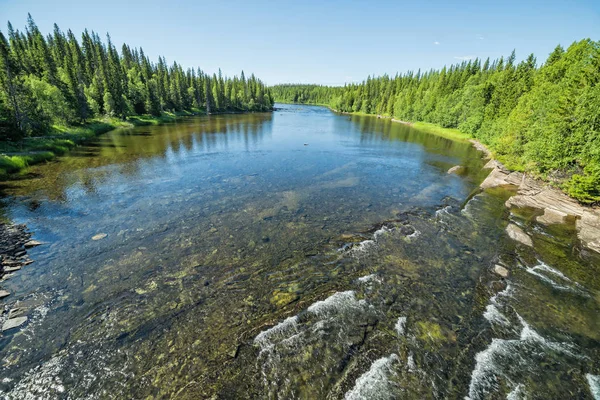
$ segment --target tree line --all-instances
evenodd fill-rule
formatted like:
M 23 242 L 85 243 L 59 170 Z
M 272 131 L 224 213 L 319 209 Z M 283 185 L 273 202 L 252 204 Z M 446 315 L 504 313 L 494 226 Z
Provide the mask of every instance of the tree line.
M 273 99 L 266 85 L 253 75 L 246 79 L 243 70 L 240 76 L 224 77 L 221 73 L 210 75 L 199 69 L 189 68 L 185 70 L 176 62 L 169 66 L 164 57 L 159 57 L 158 62 L 151 62 L 142 49 L 132 48 L 125 43 L 119 53 L 108 35 L 105 43 L 95 32 L 84 31 L 79 42 L 70 29 L 65 35 L 55 23 L 53 33 L 43 36 L 30 14 L 25 32 L 15 31 L 9 21 L 7 36 L 0 32 L 0 140 L 11 139 L 48 132 L 52 125 L 69 125 L 80 124 L 97 117 L 108 116 L 123 118 L 132 115 L 151 114 L 157 116 L 164 112 L 203 110 L 207 112 L 244 111 L 266 111 L 272 109 Z
M 600 202 L 600 42 L 585 39 L 574 43 L 566 50 L 559 45 L 539 67 L 533 54 L 517 64 L 514 50 L 509 57 L 483 61 L 477 58 L 437 70 L 410 72 L 393 76 L 370 77 L 358 84 L 348 84 L 343 87 L 331 87 L 315 85 L 278 85 L 271 88 L 275 101 L 325 104 L 338 111 L 355 113 L 380 114 L 407 121 L 423 121 L 461 130 L 488 145 L 499 159 L 512 169 L 529 172 L 558 184 L 572 196 L 585 203 Z

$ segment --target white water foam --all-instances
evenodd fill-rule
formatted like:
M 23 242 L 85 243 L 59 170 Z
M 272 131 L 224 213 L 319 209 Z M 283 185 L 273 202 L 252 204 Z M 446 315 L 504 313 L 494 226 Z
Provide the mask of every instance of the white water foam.
M 274 346 L 274 340 L 278 337 L 281 339 L 287 337 L 291 337 L 290 333 L 297 333 L 298 316 L 293 316 L 288 318 L 276 325 L 271 328 L 264 331 L 260 333 L 255 337 L 254 342 L 256 344 L 261 348 L 261 352 Z
M 394 228 L 390 228 L 386 226 L 383 226 L 377 230 L 373 234 L 372 239 L 367 239 L 360 242 L 351 246 L 349 249 L 345 246 L 337 251 L 346 251 L 354 256 L 358 257 L 363 255 L 376 246 L 378 240 L 381 236 L 394 230 Z
M 393 230 L 385 226 L 382 226 L 382 227 L 374 232 L 373 237 L 376 241 L 380 236 L 384 235 L 384 234 L 392 231 Z
M 444 214 L 450 214 L 449 211 L 450 209 L 451 211 L 452 207 L 448 205 L 443 208 L 436 211 L 435 213 L 436 219 L 438 219 Z
M 321 317 L 326 317 L 330 314 L 336 314 L 341 309 L 347 310 L 354 309 L 363 309 L 366 305 L 366 300 L 357 300 L 354 291 L 346 291 L 344 292 L 338 292 L 324 300 L 313 303 L 307 310 L 308 312 L 313 313 Z
M 3 397 L 8 400 L 18 399 L 21 400 L 37 400 L 54 399 L 60 396 L 65 390 L 63 383 L 58 375 L 63 368 L 63 356 L 55 356 L 48 361 L 29 370 L 12 390 Z
M 376 274 L 372 274 L 364 276 L 357 278 L 358 282 L 363 283 L 376 282 L 380 283 L 381 282 L 381 278 Z
M 495 305 L 499 305 L 498 300 L 503 297 L 512 297 L 513 293 L 514 293 L 514 289 L 510 283 L 511 282 L 509 282 L 504 290 L 501 291 L 497 293 L 492 297 L 490 298 L 490 302 Z
M 527 267 L 526 271 L 552 286 L 556 289 L 570 291 L 583 295 L 588 296 L 583 286 L 578 283 L 573 281 L 562 273 L 561 271 L 551 267 L 538 259 L 538 264 L 532 267 Z M 555 278 L 563 281 L 563 284 L 557 282 L 545 274 L 552 274 Z
M 290 317 L 269 329 L 258 334 L 254 340 L 254 344 L 260 349 L 257 361 L 261 367 L 263 382 L 269 398 L 289 398 L 294 396 L 295 390 L 294 381 L 288 376 L 290 368 L 300 368 L 304 365 L 315 374 L 315 382 L 321 377 L 330 373 L 337 363 L 342 354 L 346 354 L 356 337 L 365 330 L 360 321 L 364 321 L 368 313 L 374 313 L 375 309 L 363 299 L 357 299 L 354 291 L 336 292 L 323 300 L 314 303 L 297 316 Z M 329 354 L 323 358 L 322 354 L 328 342 L 322 337 L 329 335 L 336 338 L 337 343 L 336 350 L 340 354 Z M 314 356 L 309 351 L 308 358 L 300 357 L 307 348 L 314 348 Z
M 526 399 L 526 395 L 523 384 L 518 384 L 507 396 L 506 400 L 524 400 Z
M 355 383 L 354 388 L 345 394 L 345 400 L 356 400 L 371 399 L 378 400 L 393 399 L 397 397 L 392 393 L 393 385 L 389 380 L 389 377 L 396 374 L 393 368 L 393 364 L 399 362 L 399 357 L 395 354 L 391 354 L 390 356 L 381 358 L 377 360 L 371 365 L 370 369 L 358 378 Z
M 351 254 L 356 255 L 361 255 L 367 252 L 368 252 L 368 250 L 376 245 L 376 241 L 371 239 L 369 239 L 361 242 L 356 245 L 352 246 L 349 251 Z
M 586 374 L 586 379 L 587 379 L 590 390 L 591 393 L 595 400 L 600 400 L 600 376 L 596 375 L 588 374 Z
M 404 335 L 406 326 L 407 318 L 406 316 L 403 316 L 399 317 L 395 325 L 395 328 L 399 336 L 403 336 Z
M 417 369 L 416 363 L 415 363 L 413 354 L 411 353 L 410 353 L 407 359 L 407 363 L 408 369 L 410 372 L 415 372 Z
M 405 236 L 410 239 L 415 239 L 421 235 L 421 232 L 415 229 L 415 230 L 412 234 Z
M 495 305 L 489 304 L 486 308 L 486 310 L 483 315 L 489 322 L 494 323 L 500 324 L 505 326 L 509 326 L 510 322 L 498 309 Z
M 522 328 L 519 339 L 515 339 L 507 340 L 494 338 L 489 346 L 484 350 L 478 353 L 475 358 L 476 362 L 475 368 L 472 373 L 469 389 L 469 394 L 466 399 L 473 400 L 486 398 L 486 394 L 492 391 L 499 389 L 499 377 L 503 378 L 509 383 L 513 383 L 511 379 L 503 370 L 503 364 L 509 361 L 511 370 L 526 370 L 530 362 L 525 351 L 533 346 L 536 348 L 540 347 L 579 358 L 581 357 L 573 352 L 573 346 L 566 343 L 560 343 L 549 341 L 544 338 L 538 333 L 518 314 L 517 315 L 522 325 Z

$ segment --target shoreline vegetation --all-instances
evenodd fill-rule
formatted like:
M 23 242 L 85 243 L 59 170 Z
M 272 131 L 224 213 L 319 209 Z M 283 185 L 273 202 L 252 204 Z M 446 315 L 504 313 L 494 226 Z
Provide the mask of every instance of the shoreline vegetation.
M 353 83 L 340 87 L 298 84 L 275 85 L 270 88 L 275 101 L 308 104 L 324 104 L 332 109 L 353 114 L 383 116 L 402 121 L 415 121 L 414 126 L 454 137 L 475 139 L 487 146 L 496 158 L 508 168 L 540 179 L 560 189 L 581 203 L 591 205 L 600 204 L 600 42 L 586 39 L 573 43 L 566 50 L 559 45 L 539 67 L 533 54 L 518 63 L 514 52 L 507 58 L 481 60 L 477 58 L 437 70 L 409 72 L 392 76 L 369 77 L 361 83 Z
M 198 68 L 185 69 L 175 61 L 170 66 L 163 56 L 153 63 L 144 53 L 142 48 L 133 48 L 126 44 L 118 51 L 107 34 L 106 41 L 102 41 L 97 33 L 84 31 L 79 41 L 69 29 L 65 35 L 55 23 L 53 33 L 44 37 L 29 14 L 25 32 L 15 30 L 9 21 L 6 37 L 0 30 L 0 155 L 0 180 L 4 180 L 31 165 L 51 160 L 90 138 L 117 128 L 170 122 L 185 115 L 272 111 L 274 99 L 265 84 L 252 74 L 248 79 L 242 70 L 240 76 L 228 77 L 219 72 L 211 75 Z

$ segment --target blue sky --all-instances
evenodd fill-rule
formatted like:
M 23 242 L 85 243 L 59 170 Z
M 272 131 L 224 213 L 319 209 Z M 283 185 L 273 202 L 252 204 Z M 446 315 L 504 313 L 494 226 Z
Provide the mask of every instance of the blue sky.
M 219 67 L 228 75 L 253 72 L 269 84 L 285 82 L 335 84 L 365 79 L 368 75 L 393 74 L 410 70 L 436 68 L 471 57 L 492 58 L 507 55 L 516 48 L 518 60 L 533 52 L 541 63 L 558 43 L 567 46 L 574 41 L 587 37 L 600 41 L 600 0 L 546 1 L 483 0 L 475 1 L 292 1 L 280 0 L 276 1 L 130 0 L 100 0 L 91 2 L 66 0 L 0 0 L 1 31 L 6 32 L 5 24 L 9 19 L 15 28 L 24 29 L 29 11 L 42 31 L 49 34 L 55 21 L 65 32 L 69 27 L 78 37 L 85 27 L 101 34 L 110 33 L 114 43 L 119 46 L 124 42 L 143 49 L 154 60 L 163 54 L 169 62 L 176 60 L 185 67 L 199 67 L 208 72 L 215 72 Z

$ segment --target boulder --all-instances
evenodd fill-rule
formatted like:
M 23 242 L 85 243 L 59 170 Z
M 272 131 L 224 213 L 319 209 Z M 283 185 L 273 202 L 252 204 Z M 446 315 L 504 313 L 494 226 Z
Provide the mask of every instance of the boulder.
M 5 290 L 0 290 L 0 299 L 4 298 L 10 295 L 10 292 L 9 292 Z

